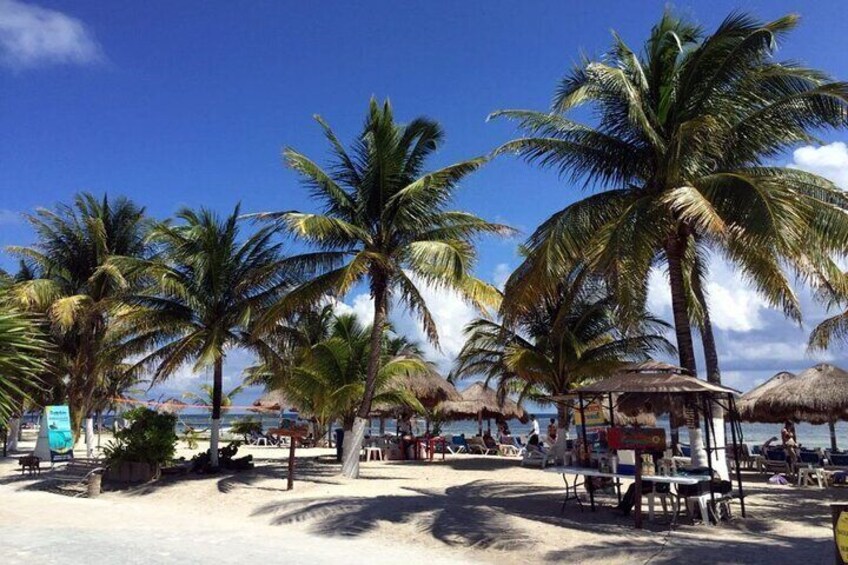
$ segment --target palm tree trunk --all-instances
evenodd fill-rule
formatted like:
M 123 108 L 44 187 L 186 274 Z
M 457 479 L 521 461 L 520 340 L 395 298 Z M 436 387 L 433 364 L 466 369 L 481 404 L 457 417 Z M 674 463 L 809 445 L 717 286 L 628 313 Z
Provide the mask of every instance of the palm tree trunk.
M 376 385 L 376 378 L 379 367 L 382 348 L 382 337 L 388 309 L 387 282 L 383 273 L 377 272 L 372 272 L 371 277 L 372 296 L 374 300 L 374 318 L 372 329 L 364 395 L 356 416 L 351 433 L 345 435 L 342 472 L 345 477 L 352 478 L 359 478 L 359 455 L 364 438 Z
M 697 367 L 690 321 L 688 312 L 686 287 L 682 263 L 683 254 L 686 243 L 686 235 L 682 228 L 668 238 L 666 248 L 672 303 L 672 308 L 680 365 L 694 376 L 697 376 Z M 689 430 L 692 465 L 698 467 L 706 465 L 706 454 L 704 450 L 697 414 L 693 407 L 687 407 L 687 426 Z
M 219 463 L 218 452 L 220 423 L 222 402 L 223 356 L 215 360 L 213 375 L 212 414 L 210 442 L 210 463 L 212 467 L 217 467 Z
M 835 423 L 831 420 L 828 424 L 830 436 L 831 448 L 831 452 L 838 452 L 836 435 L 835 428 Z
M 702 307 L 704 315 L 700 332 L 704 350 L 705 366 L 707 374 L 707 381 L 714 384 L 721 385 L 721 377 L 717 349 L 709 310 L 709 306 L 698 276 L 692 276 L 692 287 L 696 298 Z M 712 444 L 715 449 L 713 460 L 713 467 L 724 481 L 729 479 L 729 469 L 727 468 L 725 423 L 723 409 L 718 404 L 712 407 L 713 421 L 713 428 L 716 434 Z

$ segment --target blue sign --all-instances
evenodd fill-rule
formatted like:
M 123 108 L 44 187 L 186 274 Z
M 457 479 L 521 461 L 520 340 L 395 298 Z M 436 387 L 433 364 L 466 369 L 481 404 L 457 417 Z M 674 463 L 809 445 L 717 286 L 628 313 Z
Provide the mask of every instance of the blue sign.
M 51 461 L 60 461 L 72 459 L 74 442 L 71 427 L 69 407 L 65 405 L 58 406 L 46 406 L 42 425 L 46 425 L 47 429 L 47 436 Z

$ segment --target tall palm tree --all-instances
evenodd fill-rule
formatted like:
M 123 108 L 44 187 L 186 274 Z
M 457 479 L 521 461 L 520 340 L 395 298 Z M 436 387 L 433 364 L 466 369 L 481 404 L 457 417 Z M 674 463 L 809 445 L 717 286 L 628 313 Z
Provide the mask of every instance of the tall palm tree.
M 368 362 L 370 358 L 370 340 L 371 328 L 361 324 L 354 314 L 333 317 L 329 336 L 308 349 L 281 386 L 289 398 L 302 409 L 315 417 L 322 429 L 337 419 L 346 433 L 350 433 L 365 391 Z M 413 394 L 398 384 L 398 378 L 410 371 L 426 370 L 426 363 L 418 357 L 389 353 L 383 348 L 374 389 L 373 403 L 403 406 L 419 411 L 424 410 Z
M 254 320 L 279 299 L 293 284 L 293 269 L 281 255 L 281 245 L 272 243 L 273 231 L 269 225 L 242 239 L 239 221 L 239 207 L 223 219 L 207 209 L 196 211 L 185 209 L 178 213 L 179 224 L 160 224 L 153 228 L 150 238 L 158 252 L 152 259 L 129 261 L 127 266 L 146 275 L 150 285 L 142 291 L 125 298 L 126 312 L 122 318 L 123 348 L 142 356 L 136 363 L 137 368 L 152 368 L 152 384 L 165 380 L 181 367 L 192 362 L 195 372 L 213 366 L 211 457 L 212 465 L 217 465 L 219 431 L 222 406 L 223 363 L 228 349 L 235 347 L 254 347 L 250 329 Z
M 396 123 L 388 100 L 381 105 L 372 98 L 364 127 L 348 152 L 324 120 L 317 118 L 331 146 L 333 162 L 327 170 L 291 148 L 284 150 L 285 161 L 300 174 L 323 209 L 321 213 L 287 212 L 260 214 L 320 250 L 304 258 L 323 269 L 321 273 L 271 308 L 262 326 L 269 327 L 301 305 L 319 301 L 328 294 L 343 295 L 357 282 L 367 279 L 374 304 L 374 314 L 365 392 L 357 412 L 351 445 L 361 443 L 373 400 L 380 359 L 380 344 L 393 296 L 418 315 L 431 342 L 438 343 L 437 327 L 419 288 L 420 283 L 456 289 L 470 301 L 483 307 L 495 299 L 494 288 L 470 276 L 475 258 L 474 237 L 484 233 L 508 234 L 508 227 L 489 223 L 469 213 L 447 210 L 459 181 L 483 165 L 484 157 L 462 162 L 431 172 L 425 172 L 426 161 L 442 143 L 443 132 L 437 123 L 420 117 L 405 125 Z M 345 450 L 343 473 L 350 477 L 358 477 L 358 448 Z
M 500 150 L 514 152 L 601 190 L 557 213 L 541 225 L 528 241 L 529 256 L 510 283 L 516 303 L 531 301 L 534 294 L 554 285 L 560 272 L 582 257 L 614 280 L 617 295 L 637 311 L 644 305 L 649 269 L 663 263 L 668 271 L 680 365 L 697 375 L 691 328 L 693 297 L 693 274 L 705 275 L 707 269 L 694 267 L 696 247 L 704 245 L 734 264 L 771 304 L 781 307 L 787 315 L 799 320 L 800 309 L 787 268 L 819 288 L 844 290 L 844 282 L 830 255 L 844 249 L 848 240 L 848 197 L 831 182 L 814 174 L 768 164 L 770 160 L 799 143 L 813 141 L 811 131 L 844 126 L 848 112 L 848 86 L 814 70 L 773 60 L 776 44 L 798 23 L 795 15 L 764 23 L 742 13 L 731 14 L 709 37 L 691 23 L 666 12 L 638 55 L 616 35 L 611 51 L 603 61 L 584 61 L 560 83 L 551 112 L 506 111 L 495 114 L 516 119 L 529 136 L 508 143 Z M 573 110 L 589 105 L 596 120 L 589 125 L 572 119 Z
M 457 358 L 454 375 L 459 378 L 485 376 L 487 385 L 496 380 L 498 392 L 519 391 L 521 400 L 527 398 L 535 400 L 568 394 L 574 389 L 592 380 L 608 376 L 626 364 L 646 360 L 654 353 L 674 353 L 674 348 L 662 335 L 669 325 L 644 312 L 638 319 L 622 320 L 614 298 L 600 277 L 587 275 L 584 269 L 578 267 L 562 282 L 555 295 L 542 297 L 535 305 L 507 324 L 485 319 L 473 320 L 465 329 L 466 341 Z M 557 403 L 558 419 L 563 439 L 569 426 L 570 416 L 567 404 Z
M 100 200 L 87 192 L 76 196 L 72 204 L 60 204 L 54 210 L 40 209 L 26 218 L 37 234 L 36 243 L 30 247 L 9 247 L 10 252 L 21 257 L 25 267 L 10 291 L 13 298 L 21 308 L 44 315 L 46 330 L 55 346 L 55 356 L 45 385 L 62 394 L 54 401 L 68 401 L 70 409 L 74 436 L 78 436 L 83 418 L 88 418 L 96 401 L 95 392 L 115 364 L 121 362 L 109 337 L 110 326 L 114 323 L 116 302 L 132 283 L 113 261 L 116 256 L 143 257 L 149 252 L 144 239 L 148 226 L 143 209 L 123 197 L 111 201 L 105 194 Z

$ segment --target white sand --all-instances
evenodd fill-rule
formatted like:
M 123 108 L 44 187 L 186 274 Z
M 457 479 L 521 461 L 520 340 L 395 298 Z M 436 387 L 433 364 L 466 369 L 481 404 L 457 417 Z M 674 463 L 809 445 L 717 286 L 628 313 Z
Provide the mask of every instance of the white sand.
M 76 499 L 40 490 L 39 481 L 18 478 L 15 460 L 7 459 L 0 464 L 0 528 L 3 538 L 3 555 L 27 563 L 45 562 L 45 539 L 78 539 L 77 562 L 92 562 L 83 547 L 112 545 L 110 562 L 209 562 L 209 554 L 226 563 L 283 557 L 291 562 L 391 562 L 436 563 L 441 560 L 510 563 L 553 561 L 579 563 L 676 563 L 687 559 L 703 563 L 828 563 L 833 560 L 829 502 L 848 502 L 848 490 L 778 487 L 764 484 L 764 478 L 747 474 L 749 518 L 715 528 L 681 524 L 669 536 L 667 523 L 649 523 L 643 531 L 634 530 L 631 520 L 610 511 L 611 498 L 597 512 L 581 511 L 571 502 L 561 516 L 562 480 L 558 475 L 519 467 L 517 460 L 477 456 L 449 456 L 446 462 L 364 462 L 360 481 L 343 480 L 329 450 L 300 449 L 294 491 L 285 491 L 285 450 L 272 447 L 241 448 L 239 455 L 253 453 L 258 467 L 254 471 L 206 476 L 191 475 L 121 491 L 104 492 L 98 500 Z M 54 543 L 57 556 L 66 554 Z

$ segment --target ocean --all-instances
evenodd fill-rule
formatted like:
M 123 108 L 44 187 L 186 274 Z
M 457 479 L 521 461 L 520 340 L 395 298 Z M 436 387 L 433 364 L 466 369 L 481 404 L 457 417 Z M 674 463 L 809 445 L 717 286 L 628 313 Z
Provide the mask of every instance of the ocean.
M 800 423 L 795 426 L 800 445 L 812 448 L 830 448 L 829 428 L 825 425 L 817 426 L 805 423 Z M 742 423 L 743 442 L 751 446 L 760 445 L 772 437 L 780 437 L 781 424 Z M 264 430 L 279 425 L 280 418 L 274 415 L 243 412 L 233 412 L 223 415 L 222 427 L 229 427 L 234 421 L 249 418 L 262 421 Z M 182 413 L 178 422 L 177 432 L 181 434 L 187 425 L 199 430 L 209 429 L 210 421 L 209 413 Z M 477 421 L 466 420 L 442 423 L 442 434 L 448 434 L 472 436 L 477 434 Z M 841 449 L 848 448 L 848 422 L 839 422 L 836 426 L 837 441 Z M 508 424 L 512 434 L 527 436 L 531 431 L 533 426 L 511 419 Z M 539 412 L 536 416 L 544 433 L 551 418 L 555 418 L 556 414 Z M 417 434 L 423 434 L 425 430 L 425 422 L 420 418 L 412 423 Z M 386 420 L 385 427 L 387 433 L 396 433 L 396 421 Z M 371 420 L 370 434 L 379 433 L 379 419 Z M 680 428 L 680 441 L 686 444 L 688 435 L 685 428 Z M 668 418 L 659 418 L 657 425 L 669 429 Z M 113 419 L 111 414 L 105 417 L 105 426 L 111 427 Z M 37 417 L 27 416 L 26 421 L 36 421 Z M 296 418 L 297 414 L 285 414 L 286 418 Z M 492 429 L 494 434 L 497 425 L 492 421 Z M 729 442 L 731 436 L 728 428 L 727 438 Z M 484 420 L 484 431 L 487 424 Z

